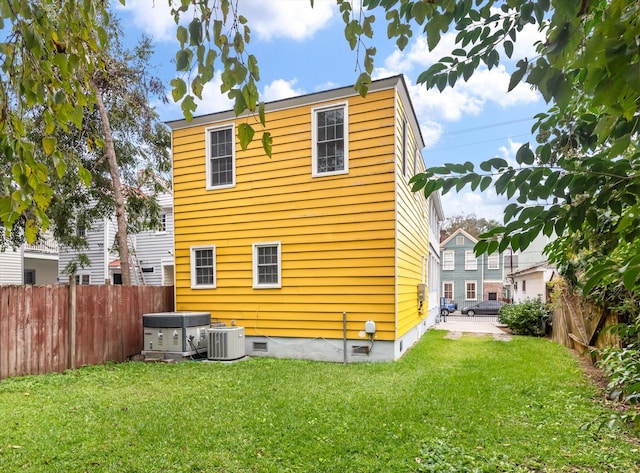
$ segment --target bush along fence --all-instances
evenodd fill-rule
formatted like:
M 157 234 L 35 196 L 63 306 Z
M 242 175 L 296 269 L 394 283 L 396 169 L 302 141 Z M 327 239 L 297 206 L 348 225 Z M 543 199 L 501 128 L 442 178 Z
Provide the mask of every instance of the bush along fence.
M 120 362 L 140 352 L 143 348 L 142 325 L 142 314 L 147 313 L 170 311 L 174 310 L 174 286 L 75 285 L 73 281 L 68 285 L 32 286 L 0 286 L 0 379 L 15 376 L 62 371 L 84 365 L 100 364 L 109 361 Z
M 596 356 L 595 348 L 610 347 L 617 347 L 620 343 L 619 339 L 614 333 L 602 329 L 619 323 L 618 317 L 616 313 L 588 302 L 579 294 L 569 288 L 562 279 L 557 279 L 552 282 L 553 287 L 551 320 L 552 328 L 551 336 L 554 341 L 576 350 L 593 364 Z

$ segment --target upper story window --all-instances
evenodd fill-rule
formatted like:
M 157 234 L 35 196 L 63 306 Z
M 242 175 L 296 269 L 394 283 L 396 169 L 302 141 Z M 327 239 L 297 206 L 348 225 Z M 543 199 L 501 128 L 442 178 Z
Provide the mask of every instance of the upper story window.
M 442 270 L 454 270 L 455 264 L 455 255 L 454 251 L 449 250 L 443 252 L 442 261 Z
M 458 235 L 460 236 L 456 236 L 456 245 L 460 246 L 464 245 L 465 241 L 464 236 Z
M 162 233 L 167 232 L 167 213 L 162 213 L 160 216 L 160 220 L 158 229 L 157 230 L 158 233 Z
M 465 251 L 465 270 L 477 270 L 477 259 L 473 250 L 469 251 Z
M 312 138 L 313 142 L 312 157 L 312 176 L 318 176 L 348 173 L 348 114 L 347 103 L 312 109 Z
M 499 264 L 500 256 L 498 253 L 494 253 L 488 256 L 488 269 L 493 270 L 499 269 Z
M 215 246 L 211 245 L 212 246 L 205 246 L 191 247 L 191 288 L 216 288 L 215 257 Z
M 207 184 L 206 189 L 226 188 L 235 186 L 235 137 L 233 124 L 225 127 L 208 128 L 206 132 L 207 162 L 206 160 Z
M 86 237 L 86 227 L 85 227 L 81 225 L 77 225 L 76 228 L 76 236 L 79 237 Z

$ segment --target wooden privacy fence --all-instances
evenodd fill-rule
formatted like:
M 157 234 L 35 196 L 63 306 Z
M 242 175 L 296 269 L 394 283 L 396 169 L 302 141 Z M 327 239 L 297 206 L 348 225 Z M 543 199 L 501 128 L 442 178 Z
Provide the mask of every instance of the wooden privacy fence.
M 141 351 L 143 347 L 142 326 L 142 314 L 147 313 L 173 311 L 174 305 L 173 286 L 72 285 L 31 286 L 0 286 L 0 379 L 27 374 L 40 374 L 111 361 L 120 362 Z
M 617 336 L 602 329 L 619 323 L 617 314 L 588 302 L 579 294 L 569 289 L 563 281 L 558 280 L 555 284 L 553 299 L 554 299 L 553 308 L 551 316 L 552 326 L 551 336 L 554 341 L 576 350 L 585 356 L 591 362 L 595 361 L 590 349 L 608 346 L 617 346 L 619 342 Z

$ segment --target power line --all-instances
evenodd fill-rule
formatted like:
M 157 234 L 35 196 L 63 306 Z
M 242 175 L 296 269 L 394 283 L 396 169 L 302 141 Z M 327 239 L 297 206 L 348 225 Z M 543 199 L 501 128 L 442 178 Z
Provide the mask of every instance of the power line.
M 480 141 L 458 145 L 442 148 L 432 148 L 425 150 L 428 153 L 438 152 L 447 150 L 454 149 L 471 146 L 476 146 L 474 145 L 493 142 L 502 141 L 508 138 L 514 138 L 524 136 L 531 136 L 530 133 L 522 133 L 524 134 L 512 135 L 495 139 Z
M 478 131 L 490 128 L 498 127 L 526 121 L 531 121 L 534 119 L 531 117 L 526 117 L 528 118 L 523 118 L 502 122 L 484 125 L 482 126 L 464 129 L 460 130 L 456 130 L 444 133 L 443 132 L 443 136 L 446 136 L 456 134 L 469 132 L 474 131 Z

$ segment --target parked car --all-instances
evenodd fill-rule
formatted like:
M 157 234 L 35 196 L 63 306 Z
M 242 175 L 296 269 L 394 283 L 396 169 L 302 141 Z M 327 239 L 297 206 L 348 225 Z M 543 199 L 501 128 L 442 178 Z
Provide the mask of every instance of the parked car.
M 460 312 L 469 316 L 480 315 L 498 315 L 500 309 L 505 303 L 500 301 L 492 300 L 483 301 L 471 306 L 464 307 Z
M 441 297 L 440 300 L 440 311 L 441 315 L 445 316 L 450 315 L 448 314 L 457 310 L 457 304 L 449 299 L 450 298 Z

